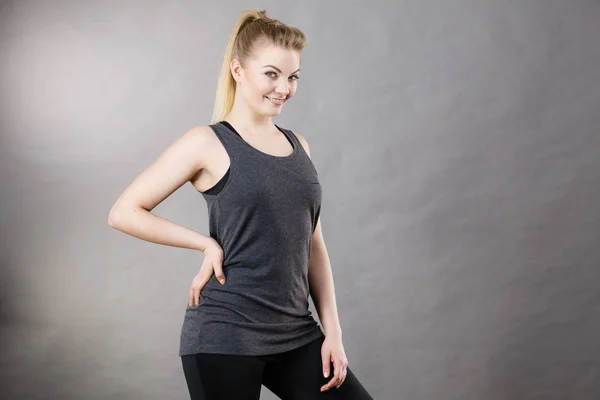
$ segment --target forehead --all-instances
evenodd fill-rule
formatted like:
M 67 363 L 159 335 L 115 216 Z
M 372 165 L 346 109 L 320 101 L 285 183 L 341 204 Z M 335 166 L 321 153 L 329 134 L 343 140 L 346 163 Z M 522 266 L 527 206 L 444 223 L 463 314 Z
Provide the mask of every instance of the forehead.
M 285 49 L 274 45 L 270 43 L 260 43 L 255 49 L 254 56 L 251 62 L 254 67 L 261 68 L 265 65 L 272 65 L 284 71 L 292 72 L 300 68 L 300 54 L 298 51 Z

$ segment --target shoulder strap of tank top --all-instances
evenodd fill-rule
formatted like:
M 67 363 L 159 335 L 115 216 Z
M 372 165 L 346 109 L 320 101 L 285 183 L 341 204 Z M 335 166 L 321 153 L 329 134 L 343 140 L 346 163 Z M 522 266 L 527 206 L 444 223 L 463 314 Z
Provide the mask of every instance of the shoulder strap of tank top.
M 294 132 L 288 129 L 280 127 L 279 125 L 275 125 L 278 127 L 286 133 L 289 138 L 293 141 L 298 150 L 298 153 L 304 154 L 307 156 L 306 152 L 303 146 L 298 138 Z
M 239 138 L 235 137 L 237 134 L 229 129 L 229 128 L 219 122 L 214 124 L 209 125 L 213 130 L 229 154 L 235 157 L 240 150 L 240 145 Z
M 247 145 L 239 135 L 239 134 L 231 130 L 225 125 L 218 123 L 210 125 L 227 152 L 231 163 L 242 163 L 250 158 L 247 156 L 252 153 L 248 151 Z

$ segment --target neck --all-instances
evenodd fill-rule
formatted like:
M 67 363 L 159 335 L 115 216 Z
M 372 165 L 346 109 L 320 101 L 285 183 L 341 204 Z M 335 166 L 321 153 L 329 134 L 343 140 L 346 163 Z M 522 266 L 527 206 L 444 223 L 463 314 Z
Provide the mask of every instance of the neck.
M 241 104 L 234 102 L 232 109 L 224 119 L 231 123 L 233 126 L 250 134 L 259 136 L 272 132 L 274 128 L 274 124 L 271 116 L 267 116 L 259 114 L 247 107 L 241 107 Z

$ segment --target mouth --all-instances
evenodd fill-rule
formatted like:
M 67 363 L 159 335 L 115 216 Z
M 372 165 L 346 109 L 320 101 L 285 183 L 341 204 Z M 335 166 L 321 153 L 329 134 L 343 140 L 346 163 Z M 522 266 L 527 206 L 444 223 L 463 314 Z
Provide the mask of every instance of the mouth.
M 263 97 L 267 98 L 271 102 L 276 105 L 282 105 L 286 100 L 287 99 L 281 98 L 277 98 L 266 96 Z

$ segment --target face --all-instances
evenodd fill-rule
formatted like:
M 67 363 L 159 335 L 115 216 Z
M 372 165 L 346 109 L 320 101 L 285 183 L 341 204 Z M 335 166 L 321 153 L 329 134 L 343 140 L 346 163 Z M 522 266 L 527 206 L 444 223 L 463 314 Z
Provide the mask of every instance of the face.
M 232 60 L 231 69 L 233 76 L 237 83 L 236 96 L 241 96 L 245 103 L 255 112 L 266 117 L 276 116 L 280 114 L 284 103 L 288 101 L 296 92 L 300 66 L 300 55 L 298 51 L 287 50 L 268 44 L 257 46 L 254 58 L 248 60 L 246 68 L 242 68 L 237 59 Z

